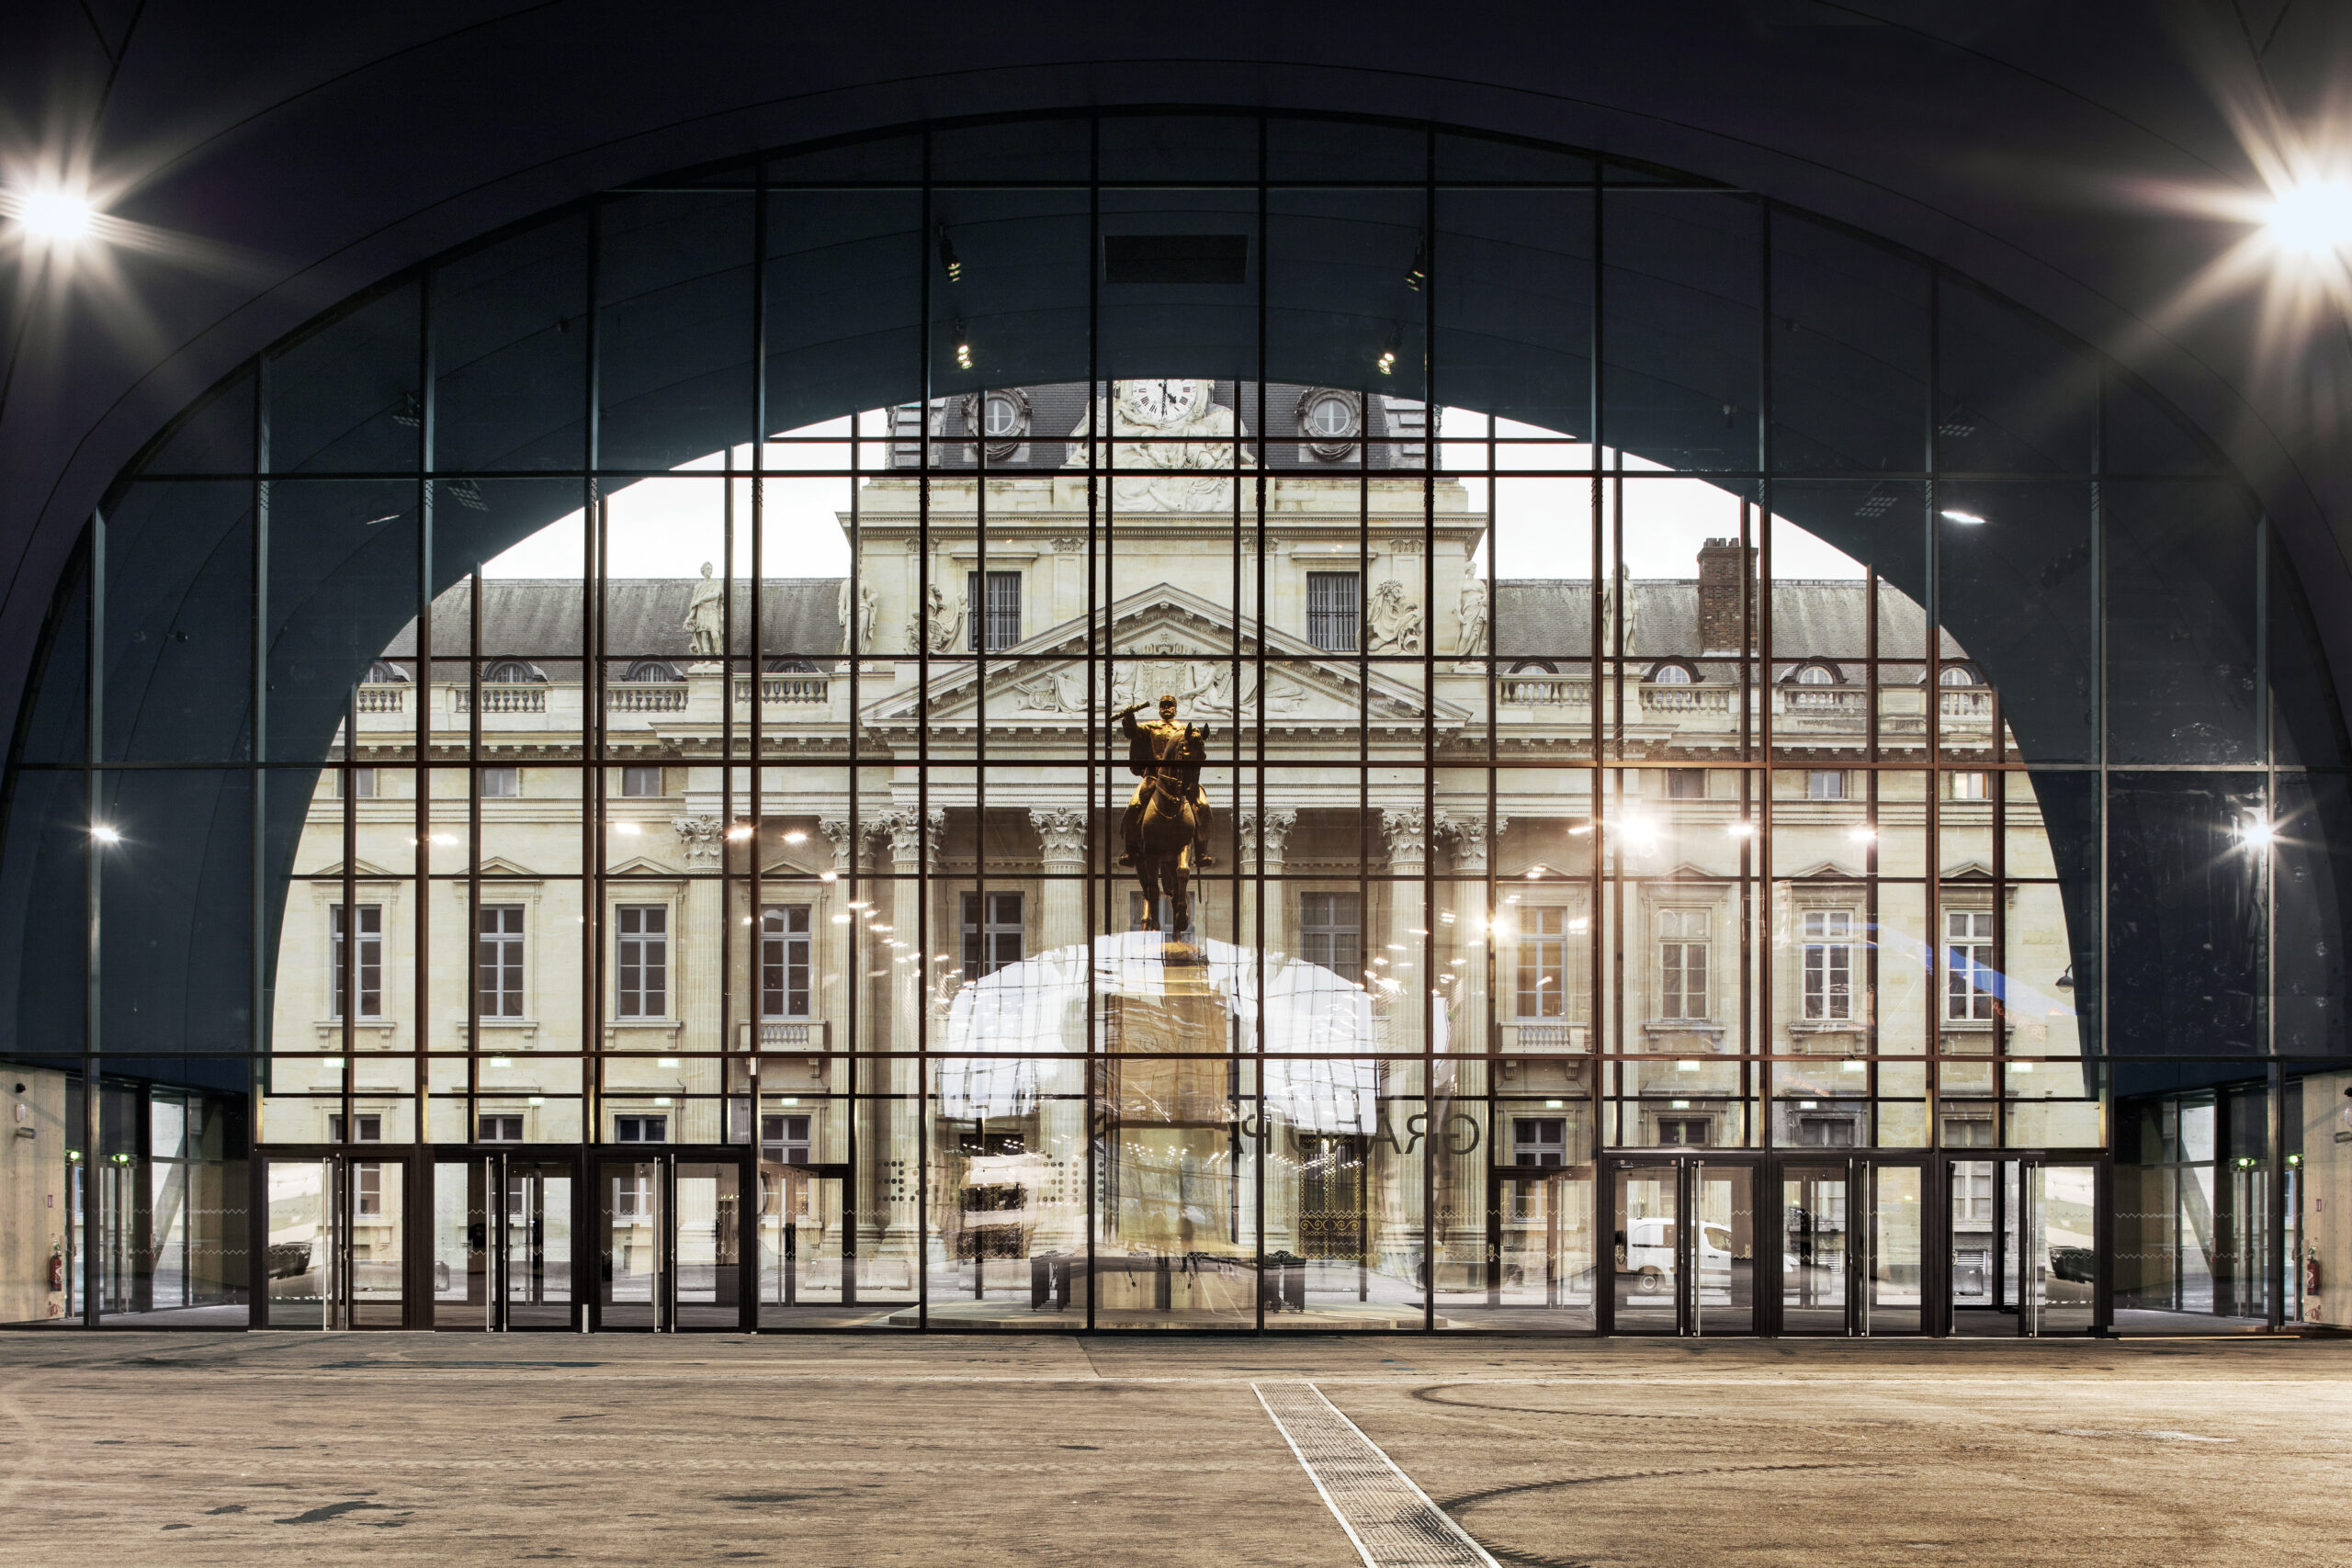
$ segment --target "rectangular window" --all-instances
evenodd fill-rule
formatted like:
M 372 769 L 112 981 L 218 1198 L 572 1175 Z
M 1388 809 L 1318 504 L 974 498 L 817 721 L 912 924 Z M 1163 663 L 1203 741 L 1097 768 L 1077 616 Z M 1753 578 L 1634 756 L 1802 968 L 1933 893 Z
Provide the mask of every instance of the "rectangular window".
M 481 798 L 518 798 L 521 795 L 519 777 L 520 770 L 515 767 L 486 767 L 479 771 L 480 792 Z
M 1307 602 L 1307 638 L 1314 646 L 1327 652 L 1355 652 L 1358 648 L 1361 595 L 1359 573 L 1351 571 L 1321 572 L 1311 571 L 1306 574 Z
M 1948 941 L 1946 957 L 1946 1019 L 1951 1021 L 1991 1021 L 1998 981 L 1993 941 L 1993 915 L 1991 910 L 1947 910 L 1945 915 Z
M 994 651 L 1013 646 L 1021 640 L 1022 607 L 1022 575 L 1021 571 L 988 571 L 984 593 L 979 571 L 967 572 L 968 646 L 974 651 Z
M 481 908 L 478 937 L 477 978 L 481 1018 L 520 1018 L 524 1016 L 524 908 L 520 906 L 485 906 Z
M 763 1019 L 801 1019 L 809 1015 L 811 942 L 811 910 L 809 905 L 771 906 L 763 911 L 761 953 L 761 1015 Z
M 1571 971 L 1569 948 L 1570 920 L 1566 906 L 1523 906 L 1519 912 L 1516 973 L 1516 1016 L 1522 1019 L 1566 1018 L 1578 1010 L 1569 998 Z
M 663 1143 L 667 1141 L 667 1114 L 640 1115 L 619 1115 L 615 1118 L 616 1141 L 621 1143 Z
M 1702 1020 L 1710 1016 L 1709 975 L 1711 912 L 1702 909 L 1667 909 L 1659 912 L 1661 1018 L 1671 1020 Z
M 383 1197 L 382 1165 L 378 1162 L 356 1162 L 353 1167 L 353 1188 L 355 1213 L 363 1217 L 380 1216 L 383 1213 Z
M 1667 771 L 1667 798 L 1679 800 L 1700 800 L 1707 797 L 1707 770 L 1679 768 Z
M 345 1134 L 345 1119 L 340 1113 L 329 1115 L 329 1141 L 333 1143 L 355 1142 L 374 1143 L 381 1141 L 381 1115 L 377 1113 L 359 1113 L 353 1119 L 356 1131 L 356 1136 L 347 1140 Z
M 1558 1117 L 1520 1117 L 1513 1121 L 1513 1150 L 1515 1163 L 1521 1166 L 1558 1167 L 1565 1164 L 1566 1148 L 1566 1119 Z
M 1320 965 L 1353 981 L 1363 969 L 1360 897 L 1356 892 L 1305 892 L 1300 895 L 1300 957 L 1306 962 Z
M 1853 962 L 1852 917 L 1849 910 L 1808 910 L 1803 916 L 1803 1018 L 1810 1021 L 1846 1021 L 1853 1018 L 1851 990 Z
M 807 1114 L 763 1114 L 761 1120 L 762 1157 L 763 1161 L 790 1165 L 806 1165 L 811 1163 L 811 1117 Z
M 1942 1143 L 1945 1147 L 1992 1147 L 1994 1144 L 1992 1118 L 1985 1114 L 1947 1114 L 1942 1118 Z
M 378 770 L 371 767 L 360 767 L 350 770 L 350 796 L 355 799 L 374 799 L 378 793 Z M 327 775 L 339 788 L 343 775 L 340 770 L 329 771 Z
M 478 1119 L 478 1141 L 485 1143 L 497 1142 L 522 1142 L 524 1135 L 524 1117 L 519 1114 L 484 1114 Z
M 1841 770 L 1812 770 L 1807 773 L 1807 799 L 1838 801 L 1849 799 L 1849 774 Z
M 357 906 L 356 1018 L 374 1019 L 382 1017 L 382 974 L 383 950 L 381 905 Z M 351 969 L 345 906 L 336 905 L 330 908 L 333 955 L 330 1018 L 342 1020 L 356 980 Z
M 622 768 L 621 793 L 624 797 L 656 797 L 664 794 L 663 770 L 657 766 L 632 766 Z
M 977 979 L 1023 959 L 1023 897 L 1019 892 L 992 892 L 985 895 L 987 907 L 985 921 L 981 912 L 982 895 L 969 892 L 962 896 L 963 976 L 967 980 Z
M 1658 1145 L 1673 1146 L 1708 1146 L 1711 1143 L 1709 1117 L 1665 1117 L 1658 1120 Z
M 1799 1146 L 1849 1148 L 1855 1145 L 1855 1122 L 1844 1117 L 1804 1117 L 1799 1120 Z
M 1947 797 L 1956 801 L 1984 801 L 1988 799 L 1988 776 L 1984 772 L 1966 771 L 1946 773 Z
M 663 905 L 623 905 L 616 908 L 616 1016 L 623 1019 L 659 1019 L 668 1017 L 668 976 L 667 907 Z

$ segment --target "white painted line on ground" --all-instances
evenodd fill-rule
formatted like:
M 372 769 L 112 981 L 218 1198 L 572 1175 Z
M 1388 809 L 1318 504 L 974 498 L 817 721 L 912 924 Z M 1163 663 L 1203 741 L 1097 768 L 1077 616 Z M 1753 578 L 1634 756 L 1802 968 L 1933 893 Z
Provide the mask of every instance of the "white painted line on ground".
M 1252 1382 L 1254 1392 L 1368 1568 L 1498 1568 L 1495 1559 L 1483 1549 L 1311 1382 L 1304 1381 Z

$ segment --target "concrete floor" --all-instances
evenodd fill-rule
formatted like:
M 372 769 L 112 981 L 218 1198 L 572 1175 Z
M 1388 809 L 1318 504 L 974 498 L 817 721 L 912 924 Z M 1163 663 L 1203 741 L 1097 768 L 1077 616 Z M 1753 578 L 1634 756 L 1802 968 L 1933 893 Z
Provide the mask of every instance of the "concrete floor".
M 953 1562 L 1349 1565 L 1360 1561 L 1250 1390 L 1251 1379 L 1310 1379 L 1503 1564 L 2352 1564 L 2352 1341 L 1838 1343 L 1373 1338 L 797 1337 L 0 1334 L 0 1559 L 28 1563 L 772 1562 L 802 1568 Z

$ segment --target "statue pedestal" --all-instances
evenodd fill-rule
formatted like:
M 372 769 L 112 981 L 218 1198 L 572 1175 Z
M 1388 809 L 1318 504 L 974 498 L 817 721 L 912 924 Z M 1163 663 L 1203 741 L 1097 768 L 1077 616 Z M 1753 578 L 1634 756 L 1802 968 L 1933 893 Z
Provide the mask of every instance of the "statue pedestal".
M 1209 987 L 1205 964 L 1170 967 L 1159 997 L 1115 996 L 1105 998 L 1105 1111 L 1120 1124 L 1223 1126 L 1233 1119 L 1230 1077 L 1230 1015 L 1227 999 Z

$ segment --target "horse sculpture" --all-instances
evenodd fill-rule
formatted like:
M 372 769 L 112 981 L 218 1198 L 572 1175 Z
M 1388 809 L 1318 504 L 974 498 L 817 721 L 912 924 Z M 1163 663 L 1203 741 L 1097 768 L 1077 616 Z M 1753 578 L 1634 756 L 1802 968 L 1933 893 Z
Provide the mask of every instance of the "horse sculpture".
M 1142 930 L 1159 931 L 1159 898 L 1167 898 L 1175 934 L 1191 930 L 1189 878 L 1206 860 L 1197 852 L 1207 833 L 1210 813 L 1196 780 L 1205 755 L 1205 730 L 1176 723 L 1174 696 L 1159 699 L 1160 722 L 1140 727 L 1134 718 L 1141 705 L 1132 705 L 1118 715 L 1122 730 L 1130 743 L 1130 770 L 1140 777 L 1123 826 L 1128 861 L 1133 866 L 1145 900 Z

